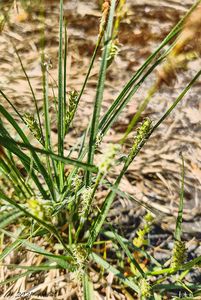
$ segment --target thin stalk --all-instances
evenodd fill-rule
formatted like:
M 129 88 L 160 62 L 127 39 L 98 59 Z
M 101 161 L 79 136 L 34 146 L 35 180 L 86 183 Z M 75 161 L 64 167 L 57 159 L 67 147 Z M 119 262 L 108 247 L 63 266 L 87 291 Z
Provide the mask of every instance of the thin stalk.
M 182 153 L 181 154 L 180 153 L 182 162 L 181 171 L 181 181 L 180 198 L 179 207 L 177 219 L 176 225 L 175 236 L 175 240 L 177 241 L 181 241 L 181 237 L 182 227 L 181 229 L 182 223 L 183 210 L 184 202 L 184 180 L 185 172 L 184 163 L 184 159 Z
M 36 97 L 34 91 L 29 77 L 22 62 L 21 58 L 17 49 L 13 43 L 13 45 L 14 49 L 19 61 L 23 72 L 25 76 L 27 81 L 33 98 L 36 111 L 37 115 L 38 122 L 40 130 L 41 137 L 43 142 L 44 142 L 44 138 L 43 133 L 41 120 L 39 112 L 39 110 Z
M 63 157 L 64 149 L 64 121 L 65 123 L 64 116 L 64 107 L 63 86 L 63 0 L 60 0 L 60 11 L 59 32 L 59 53 L 58 74 L 58 154 Z M 62 192 L 64 183 L 64 166 L 62 162 L 59 162 L 58 167 L 59 176 L 60 188 L 60 192 Z
M 47 67 L 45 64 L 44 57 L 44 53 L 43 51 L 42 58 L 42 64 L 43 84 L 43 106 L 45 122 L 45 150 L 48 151 L 52 151 L 51 140 L 51 129 L 50 122 L 49 107 L 48 88 L 48 76 Z M 50 161 L 50 157 L 48 156 L 46 156 L 46 160 L 48 173 L 51 179 L 52 183 L 52 185 L 54 185 L 54 181 L 52 175 L 52 171 Z M 54 171 L 54 172 L 57 179 L 57 175 L 55 163 L 53 159 L 52 158 L 52 163 Z M 56 199 L 55 190 L 54 192 L 54 200 Z
M 100 116 L 101 106 L 103 98 L 103 94 L 105 81 L 107 66 L 107 60 L 110 48 L 111 41 L 112 35 L 112 30 L 113 22 L 115 7 L 115 0 L 112 0 L 111 6 L 108 23 L 106 32 L 105 37 L 105 42 L 101 65 L 100 70 L 97 87 L 96 95 L 93 113 L 90 132 L 89 146 L 88 157 L 87 161 L 89 164 L 93 163 L 94 154 L 95 150 L 95 141 L 98 129 L 98 125 Z M 91 182 L 91 176 L 90 172 L 87 172 L 86 177 L 86 186 L 89 186 Z
M 66 99 L 67 89 L 67 61 L 68 45 L 67 28 L 67 24 L 65 21 L 65 31 L 64 48 L 64 97 L 63 95 L 64 99 L 64 116 L 66 116 L 66 107 L 67 103 Z
M 147 96 L 142 103 L 137 111 L 129 124 L 125 133 L 121 141 L 121 144 L 125 144 L 124 143 L 127 137 L 137 123 L 142 113 L 145 109 L 149 103 L 153 96 L 156 92 L 158 90 L 158 86 L 155 84 L 154 84 L 149 91 Z

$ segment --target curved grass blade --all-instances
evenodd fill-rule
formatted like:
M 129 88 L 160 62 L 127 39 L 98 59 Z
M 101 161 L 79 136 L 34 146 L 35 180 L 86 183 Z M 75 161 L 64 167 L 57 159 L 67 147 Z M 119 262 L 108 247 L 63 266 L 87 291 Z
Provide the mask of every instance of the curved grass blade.
M 26 155 L 16 146 L 16 142 L 9 138 L 0 136 L 0 145 L 1 145 L 6 148 L 20 159 L 24 166 L 28 174 L 31 168 L 31 159 Z M 31 172 L 31 176 L 34 182 L 44 199 L 48 199 L 49 198 L 47 194 L 35 173 L 34 173 L 33 169 Z M 38 169 L 36 165 L 34 165 L 33 168 L 38 171 Z
M 26 126 L 27 124 L 24 119 L 23 117 L 18 111 L 12 103 L 0 88 L 0 93 L 3 97 L 10 105 L 16 113 L 18 116 L 22 121 Z
M 116 277 L 118 277 L 121 282 L 132 289 L 134 291 L 138 293 L 140 292 L 140 290 L 136 283 L 134 283 L 133 279 L 132 281 L 125 277 L 124 276 L 120 271 L 112 266 L 106 261 L 96 254 L 95 253 L 91 253 L 90 256 L 90 258 L 102 267 L 109 272 L 113 273 Z
M 0 255 L 0 261 L 1 261 L 7 257 L 13 250 L 15 250 L 21 246 L 21 241 L 17 240 L 15 241 L 9 245 L 7 246 L 6 247 L 2 252 Z
M 138 263 L 134 258 L 127 246 L 124 242 L 120 235 L 118 235 L 113 229 L 111 225 L 110 228 L 112 232 L 113 232 L 116 239 L 121 247 L 124 251 L 127 256 L 130 260 L 133 265 L 134 265 L 141 275 L 141 276 L 145 278 L 146 276 L 146 275 Z

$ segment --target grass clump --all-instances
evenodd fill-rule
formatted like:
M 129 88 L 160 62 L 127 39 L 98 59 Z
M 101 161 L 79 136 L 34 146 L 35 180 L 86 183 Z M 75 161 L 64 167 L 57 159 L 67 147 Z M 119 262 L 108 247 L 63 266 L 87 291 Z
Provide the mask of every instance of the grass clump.
M 9 284 L 17 280 L 21 277 L 40 272 L 58 269 L 74 276 L 83 287 L 82 291 L 84 299 L 94 299 L 93 270 L 97 268 L 113 274 L 120 281 L 119 287 L 125 294 L 142 299 L 161 299 L 167 295 L 173 294 L 178 297 L 178 291 L 186 291 L 193 296 L 197 296 L 201 287 L 197 285 L 190 285 L 185 282 L 185 276 L 191 269 L 200 264 L 201 258 L 199 257 L 185 263 L 185 246 L 181 238 L 181 230 L 184 194 L 184 162 L 182 157 L 182 180 L 179 210 L 175 234 L 175 243 L 171 262 L 164 267 L 149 254 L 147 238 L 152 226 L 153 217 L 149 214 L 144 217 L 145 224 L 143 229 L 137 231 L 137 235 L 132 243 L 120 235 L 107 221 L 111 206 L 117 194 L 122 192 L 120 188 L 120 182 L 131 164 L 155 131 L 181 101 L 191 88 L 201 74 L 200 69 L 159 120 L 154 124 L 149 118 L 145 118 L 137 131 L 128 154 L 124 156 L 122 169 L 112 185 L 107 178 L 108 173 L 112 171 L 112 167 L 118 162 L 117 157 L 121 152 L 127 137 L 135 125 L 156 90 L 155 84 L 142 104 L 125 132 L 120 145 L 111 145 L 99 165 L 95 165 L 95 158 L 103 139 L 114 122 L 141 85 L 161 62 L 170 65 L 171 53 L 175 53 L 175 46 L 181 53 L 181 47 L 177 44 L 189 40 L 183 37 L 182 25 L 191 13 L 196 13 L 196 9 L 200 9 L 199 0 L 195 4 L 139 69 L 121 91 L 110 107 L 101 118 L 101 112 L 107 71 L 118 51 L 117 40 L 119 26 L 125 1 L 104 1 L 100 28 L 96 45 L 84 82 L 80 91 L 70 91 L 66 98 L 67 50 L 67 31 L 63 18 L 63 1 L 60 0 L 58 83 L 58 89 L 55 113 L 57 120 L 57 150 L 53 146 L 51 132 L 51 121 L 49 93 L 48 69 L 43 53 L 42 55 L 43 113 L 39 111 L 37 100 L 35 93 L 17 50 L 15 49 L 32 94 L 36 112 L 36 116 L 29 113 L 21 114 L 8 98 L 4 86 L 0 90 L 0 95 L 11 107 L 36 140 L 34 144 L 30 143 L 28 136 L 21 128 L 12 113 L 0 104 L 0 165 L 1 175 L 7 184 L 2 184 L 0 190 L 0 198 L 1 204 L 4 208 L 0 218 L 0 230 L 6 236 L 15 240 L 4 248 L 0 256 L 2 262 L 13 250 L 26 249 L 44 257 L 40 264 L 27 266 L 26 271 L 15 277 L 4 280 L 1 284 Z M 100 46 L 104 46 L 103 49 L 92 115 L 91 119 L 77 146 L 73 147 L 65 154 L 65 139 L 68 135 L 78 107 L 85 89 Z M 116 250 L 115 265 L 104 255 L 97 254 L 99 249 L 108 242 L 107 237 L 112 243 L 111 249 Z M 105 198 L 101 200 L 101 205 L 97 205 L 96 200 L 97 193 L 103 186 L 108 188 L 108 192 Z M 140 261 L 142 257 L 149 260 L 149 264 L 144 269 Z M 17 233 L 15 237 L 10 229 L 12 224 L 17 225 Z M 169 78 L 172 68 L 163 67 L 163 71 Z M 178 41 L 172 41 L 182 31 Z M 45 248 L 46 242 L 51 245 L 50 250 Z M 76 157 L 72 158 L 72 152 L 76 149 Z M 23 169 L 25 174 L 20 173 L 19 164 Z M 163 49 L 170 42 L 168 50 Z M 44 245 L 36 244 L 42 240 Z M 192 29 L 191 36 L 196 33 Z M 130 263 L 126 267 L 126 259 Z M 129 272 L 124 272 L 125 266 Z M 157 83 L 157 90 L 161 86 Z M 110 230 L 106 231 L 109 225 Z

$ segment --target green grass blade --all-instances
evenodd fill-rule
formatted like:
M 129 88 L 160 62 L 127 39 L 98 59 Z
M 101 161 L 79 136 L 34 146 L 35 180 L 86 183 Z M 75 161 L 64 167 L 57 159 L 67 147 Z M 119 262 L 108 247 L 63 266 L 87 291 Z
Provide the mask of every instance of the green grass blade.
M 17 240 L 15 241 L 6 247 L 0 255 L 0 262 L 4 259 L 14 250 L 15 250 L 21 246 L 21 241 Z
M 31 251 L 44 256 L 51 261 L 53 261 L 57 263 L 58 265 L 64 269 L 71 270 L 72 272 L 72 267 L 69 262 L 70 259 L 71 261 L 71 257 L 62 255 L 56 255 L 49 252 L 45 250 L 41 247 L 32 243 L 29 242 L 25 240 L 22 240 L 24 245 L 27 246 L 25 247 Z
M 17 275 L 15 275 L 7 279 L 0 282 L 0 286 L 5 285 L 11 283 L 13 283 L 21 278 L 29 275 L 33 273 L 34 273 L 34 271 L 26 271 L 26 272 L 21 273 Z M 36 272 L 38 271 L 35 271 L 35 273 Z
M 25 154 L 16 146 L 18 144 L 10 138 L 0 136 L 0 145 L 1 145 L 6 148 L 11 152 L 17 156 L 21 161 L 25 168 L 28 174 L 29 172 L 30 174 L 31 166 L 31 159 Z M 49 198 L 47 194 L 39 180 L 34 171 L 32 169 L 31 174 L 31 176 L 34 182 L 44 199 L 48 199 Z M 34 165 L 33 168 L 38 171 L 38 169 L 36 165 Z
M 179 207 L 177 219 L 175 233 L 175 240 L 179 241 L 181 240 L 182 226 L 183 207 L 184 205 L 184 178 L 185 174 L 184 163 L 184 159 L 182 153 L 181 154 L 182 165 L 181 170 L 181 183 L 180 196 Z
M 14 44 L 13 45 L 14 49 L 19 61 L 23 72 L 25 76 L 31 92 L 33 98 L 36 111 L 37 115 L 38 122 L 40 130 L 42 141 L 44 141 L 42 126 L 39 110 L 36 97 L 29 77 L 26 71 L 20 56 L 18 51 Z
M 83 282 L 84 296 L 84 300 L 92 300 L 94 299 L 93 286 L 92 282 L 89 279 L 88 275 L 85 273 L 84 272 L 83 278 Z
M 63 162 L 63 163 L 75 166 L 75 167 L 82 168 L 82 169 L 87 171 L 88 170 L 91 172 L 98 173 L 98 168 L 94 165 L 90 165 L 86 163 L 68 158 L 60 156 L 49 151 L 35 147 L 29 143 L 30 144 L 18 142 L 10 138 L 0 136 L 0 145 L 1 145 L 17 155 L 20 157 L 22 156 L 22 160 L 23 158 L 30 166 L 30 159 L 25 155 L 17 148 L 16 152 L 14 147 L 13 146 L 19 145 L 20 147 L 28 149 L 42 154 L 51 156 L 54 160 Z M 36 168 L 38 171 L 37 167 Z
M 64 243 L 63 240 L 58 232 L 55 227 L 39 218 L 31 213 L 30 212 L 15 201 L 11 199 L 4 194 L 3 194 L 1 190 L 0 191 L 0 198 L 10 204 L 14 207 L 21 211 L 22 212 L 28 217 L 32 218 L 34 220 L 49 231 L 52 234 L 56 237 L 59 242 L 63 245 L 66 250 L 68 250 L 68 249 Z
M 144 272 L 138 263 L 134 258 L 127 246 L 124 242 L 120 235 L 119 235 L 113 230 L 111 226 L 110 227 L 110 228 L 114 234 L 115 237 L 121 247 L 124 251 L 127 256 L 130 260 L 133 265 L 134 265 L 141 275 L 142 277 L 146 277 L 145 273 Z
M 126 96 L 133 85 L 140 77 L 143 73 L 147 67 L 164 47 L 166 45 L 181 31 L 183 23 L 193 10 L 198 6 L 201 1 L 201 0 L 198 0 L 192 7 L 176 25 L 170 32 L 154 52 L 149 56 L 145 62 L 138 70 L 125 86 L 119 95 L 110 107 L 101 120 L 100 124 L 99 125 L 99 129 L 102 131 L 101 129 L 105 127 L 104 132 L 110 127 L 113 122 L 111 118 L 115 116 L 117 110 L 119 105 L 120 105 L 119 110 L 123 111 L 122 110 L 131 99 L 134 94 L 139 87 L 139 83 L 134 87 L 132 92 L 126 98 Z M 152 72 L 150 72 L 145 76 L 147 76 Z M 145 79 L 147 77 L 144 77 L 144 81 Z M 111 119 L 110 121 L 108 120 Z M 106 125 L 107 122 L 107 127 Z
M 38 169 L 46 182 L 49 189 L 51 195 L 54 200 L 54 188 L 53 183 L 45 168 L 36 153 L 37 152 L 35 152 L 31 150 L 31 153 L 34 160 L 38 168 Z M 29 145 L 30 144 L 28 139 L 22 130 L 17 123 L 10 114 L 6 111 L 2 105 L 0 105 L 0 113 L 2 113 L 7 120 L 14 128 L 19 135 L 23 141 L 25 143 Z M 10 149 L 11 146 L 12 145 L 8 145 Z M 9 149 L 11 152 L 13 151 Z M 5 137 L 4 139 L 6 140 Z M 2 141 L 2 138 L 1 139 Z
M 25 214 L 22 212 L 16 211 L 13 211 L 9 212 L 5 214 L 4 213 L 0 219 L 0 227 L 1 229 L 13 223 L 13 221 L 14 221 L 19 218 L 23 216 Z
M 123 243 L 127 245 L 127 247 L 131 248 L 133 252 L 134 251 L 139 252 L 145 257 L 151 261 L 152 263 L 158 267 L 161 267 L 161 264 L 151 255 L 147 252 L 141 248 L 135 247 L 137 246 L 133 245 L 134 244 L 125 238 L 121 236 L 121 241 L 122 239 Z M 109 231 L 107 231 L 103 230 L 102 233 L 105 237 L 110 239 L 115 240 L 115 236 L 113 232 Z
M 52 269 L 58 269 L 62 268 L 58 265 L 51 265 L 51 263 L 47 264 L 43 264 L 36 266 L 29 266 L 13 264 L 2 264 L 2 266 L 9 267 L 9 269 L 19 269 L 33 271 L 48 271 Z
M 63 86 L 63 0 L 60 0 L 60 9 L 59 30 L 59 52 L 58 73 L 58 154 L 63 157 L 64 147 L 64 138 L 65 124 L 64 107 Z M 64 183 L 64 168 L 63 163 L 59 162 L 58 168 L 60 184 L 60 192 L 62 191 Z
M 107 68 L 108 56 L 111 42 L 112 34 L 113 21 L 115 8 L 115 0 L 111 1 L 111 5 L 108 23 L 106 32 L 105 37 L 105 42 L 103 54 L 101 64 L 99 76 L 97 86 L 97 88 L 95 100 L 93 113 L 90 131 L 89 148 L 88 154 L 88 158 L 87 162 L 90 164 L 94 163 L 93 162 L 94 155 L 95 149 L 95 141 L 98 129 L 98 125 L 100 116 L 101 106 L 103 98 L 103 95 L 105 80 Z M 90 186 L 91 176 L 90 172 L 87 172 L 86 177 L 86 186 Z
M 41 57 L 42 63 L 43 84 L 43 107 L 45 122 L 45 150 L 48 151 L 52 151 L 51 138 L 51 128 L 50 124 L 51 122 L 50 120 L 49 107 L 48 86 L 49 88 L 48 81 L 48 72 L 47 68 L 48 68 L 45 63 L 44 52 Z M 50 157 L 48 156 L 46 157 L 47 167 L 48 173 L 51 179 L 52 183 L 53 183 L 52 171 L 50 161 Z M 58 184 L 58 181 L 56 167 L 54 160 L 52 158 L 52 164 L 54 172 L 55 177 Z M 54 193 L 54 195 L 54 200 L 56 197 Z
M 18 111 L 12 103 L 0 88 L 0 93 L 7 102 L 8 102 L 15 112 L 25 125 L 26 125 L 26 123 L 23 117 Z
M 113 273 L 123 284 L 129 287 L 134 291 L 138 293 L 140 292 L 139 288 L 135 282 L 134 284 L 134 281 L 129 279 L 125 277 L 124 276 L 119 270 L 112 266 L 106 261 L 96 254 L 95 253 L 91 253 L 90 256 L 90 258 L 102 267 L 109 272 Z
M 64 116 L 66 116 L 66 107 L 67 103 L 66 99 L 67 91 L 67 61 L 68 45 L 67 28 L 67 24 L 65 20 L 65 33 L 64 38 L 65 36 L 64 41 L 64 88 L 63 86 L 64 92 L 64 96 L 63 94 L 64 100 Z
M 170 114 L 172 111 L 184 97 L 188 92 L 192 86 L 193 86 L 196 81 L 200 76 L 201 74 L 201 70 L 199 70 L 190 82 L 182 92 L 177 98 L 174 102 L 170 107 L 160 119 L 153 127 L 150 132 L 149 135 L 150 136 L 160 125 Z

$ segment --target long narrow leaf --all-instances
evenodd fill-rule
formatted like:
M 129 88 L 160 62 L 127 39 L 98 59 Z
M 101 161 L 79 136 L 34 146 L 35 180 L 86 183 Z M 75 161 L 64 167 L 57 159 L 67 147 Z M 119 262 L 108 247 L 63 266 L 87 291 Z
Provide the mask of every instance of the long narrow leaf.
M 106 74 L 108 58 L 111 43 L 113 22 L 115 7 L 115 0 L 112 0 L 111 5 L 108 23 L 106 32 L 105 37 L 105 41 L 104 50 L 102 58 L 99 76 L 98 80 L 97 89 L 95 100 L 93 113 L 90 131 L 89 148 L 88 154 L 88 158 L 87 162 L 90 164 L 93 163 L 94 154 L 95 148 L 95 140 L 97 133 L 100 114 L 102 101 Z M 89 186 L 91 180 L 90 176 L 91 176 L 90 172 L 87 172 L 86 179 L 86 186 Z
M 110 228 L 113 232 L 115 236 L 116 239 L 120 245 L 122 249 L 123 249 L 127 256 L 129 258 L 131 262 L 136 268 L 140 273 L 142 277 L 146 277 L 145 273 L 144 272 L 138 263 L 134 258 L 127 246 L 124 242 L 120 235 L 119 235 L 113 230 L 111 226 L 110 227 Z
M 31 153 L 36 164 L 38 168 L 38 169 L 46 182 L 50 192 L 53 198 L 54 198 L 54 189 L 53 184 L 45 168 L 36 153 L 37 152 L 31 151 Z M 10 114 L 6 111 L 2 105 L 0 105 L 0 111 L 8 121 L 14 128 L 19 135 L 23 141 L 25 143 L 29 145 L 30 144 L 28 139 L 22 130 L 17 123 Z
M 1 145 L 8 149 L 12 152 L 16 154 L 18 157 L 18 155 L 29 164 L 31 163 L 29 158 L 25 155 L 18 149 L 14 150 L 16 149 L 11 146 L 18 145 L 23 148 L 31 150 L 42 154 L 51 156 L 54 160 L 63 162 L 63 163 L 75 166 L 79 168 L 81 168 L 85 170 L 89 170 L 92 172 L 96 173 L 98 172 L 98 168 L 94 165 L 90 165 L 86 163 L 76 160 L 75 160 L 65 157 L 60 156 L 49 151 L 48 151 L 35 147 L 29 143 L 29 144 L 18 142 L 10 138 L 0 136 L 0 145 Z
M 63 85 L 63 0 L 60 0 L 60 10 L 59 31 L 59 53 L 58 74 L 58 154 L 63 157 L 64 147 L 64 130 L 65 126 L 64 109 Z M 64 168 L 63 163 L 59 162 L 58 168 L 60 184 L 60 191 L 62 191 L 64 182 L 63 183 L 64 177 Z
M 84 296 L 84 300 L 92 300 L 94 299 L 93 286 L 92 282 L 89 279 L 88 275 L 85 272 L 83 276 L 83 280 Z
M 130 280 L 123 275 L 119 270 L 112 266 L 106 261 L 96 254 L 95 253 L 91 253 L 90 258 L 102 267 L 109 272 L 113 273 L 115 276 L 119 278 L 122 283 L 129 287 L 134 291 L 138 293 L 139 293 L 140 290 L 136 283 L 134 283 L 134 280 Z
M 120 182 L 124 174 L 127 170 L 129 166 L 132 161 L 138 154 L 141 149 L 153 133 L 159 126 L 164 120 L 172 111 L 176 106 L 183 98 L 187 93 L 192 86 L 194 84 L 201 74 L 201 70 L 197 72 L 197 73 L 191 81 L 178 97 L 174 102 L 172 105 L 161 118 L 146 134 L 146 135 L 141 142 L 141 143 L 137 148 L 134 155 L 131 161 L 128 156 L 128 158 L 124 165 L 124 166 L 121 172 L 117 178 L 114 184 L 114 189 L 108 193 L 108 194 L 102 206 L 100 211 L 97 216 L 90 230 L 90 235 L 87 243 L 90 248 L 93 244 L 100 231 L 103 224 L 107 216 L 112 203 L 114 199 L 116 194 L 116 190 L 117 190 Z
M 134 94 L 134 89 L 131 95 L 125 99 L 127 99 L 128 100 L 124 100 L 127 94 L 130 90 L 135 82 L 140 78 L 144 71 L 147 67 L 153 60 L 163 47 L 168 44 L 170 40 L 171 40 L 181 31 L 182 27 L 183 24 L 186 19 L 191 13 L 201 2 L 201 0 L 198 0 L 184 16 L 176 25 L 170 32 L 154 52 L 149 56 L 145 62 L 134 75 L 125 86 L 116 99 L 105 114 L 102 119 L 99 125 L 99 129 L 103 128 L 108 121 L 109 119 L 117 109 L 120 104 L 121 106 L 121 111 L 125 106 L 127 101 L 128 102 L 132 97 L 133 92 Z M 121 104 L 121 101 L 123 101 L 123 104 Z M 135 90 L 137 87 L 136 85 L 136 88 L 134 87 Z
M 184 159 L 182 153 L 181 154 L 182 165 L 181 170 L 181 181 L 180 198 L 179 207 L 177 219 L 175 233 L 175 239 L 176 241 L 180 241 L 181 240 L 181 236 L 182 228 L 181 229 L 182 223 L 183 210 L 184 202 L 184 171 Z

